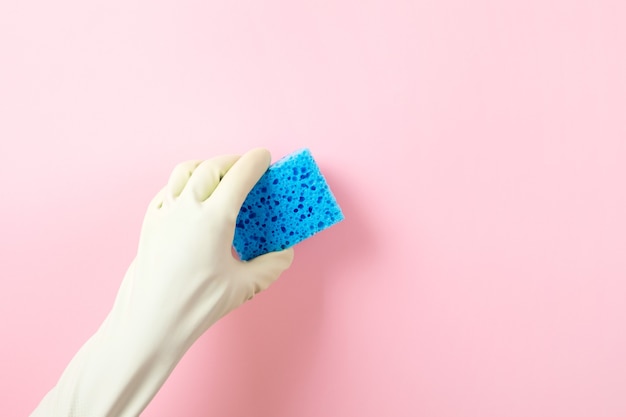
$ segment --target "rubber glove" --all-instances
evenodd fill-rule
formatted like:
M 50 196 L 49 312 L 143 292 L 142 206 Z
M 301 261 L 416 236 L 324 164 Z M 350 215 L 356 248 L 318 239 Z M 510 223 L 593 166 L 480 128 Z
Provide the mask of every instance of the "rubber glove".
M 292 249 L 267 254 L 243 263 L 233 255 L 232 246 L 236 218 L 244 199 L 268 167 L 271 159 L 268 150 L 255 149 L 242 156 L 222 156 L 203 161 L 192 161 L 180 164 L 174 169 L 167 184 L 150 203 L 143 222 L 137 253 L 123 280 L 110 312 L 96 332 L 75 355 L 52 390 L 47 394 L 31 416 L 64 417 L 137 416 L 146 407 L 188 349 L 217 320 L 269 286 L 293 261 Z

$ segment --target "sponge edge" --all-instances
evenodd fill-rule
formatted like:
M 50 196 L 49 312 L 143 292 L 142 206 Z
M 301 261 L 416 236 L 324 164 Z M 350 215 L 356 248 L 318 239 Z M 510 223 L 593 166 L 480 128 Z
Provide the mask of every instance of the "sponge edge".
M 308 148 L 303 148 L 285 156 L 270 166 L 248 195 L 242 206 L 237 218 L 233 245 L 240 259 L 246 261 L 268 252 L 280 250 L 290 247 L 343 220 L 344 216 L 326 181 Z

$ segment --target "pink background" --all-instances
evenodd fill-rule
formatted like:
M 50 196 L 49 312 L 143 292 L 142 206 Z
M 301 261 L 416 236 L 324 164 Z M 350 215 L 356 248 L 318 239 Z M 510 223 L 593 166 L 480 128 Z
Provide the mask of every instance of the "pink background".
M 191 349 L 143 415 L 151 417 L 180 416 L 441 416 L 626 416 L 626 54 L 626 3 L 619 0 L 464 1 L 460 0 L 265 2 L 4 0 L 0 4 L 0 310 L 1 416 L 26 416 L 57 379 L 69 360 L 104 318 L 135 250 L 145 207 L 177 162 L 266 146 L 277 158 L 299 147 L 310 146 L 343 208 L 348 220 L 297 246 L 295 265 L 269 291 L 216 324 Z

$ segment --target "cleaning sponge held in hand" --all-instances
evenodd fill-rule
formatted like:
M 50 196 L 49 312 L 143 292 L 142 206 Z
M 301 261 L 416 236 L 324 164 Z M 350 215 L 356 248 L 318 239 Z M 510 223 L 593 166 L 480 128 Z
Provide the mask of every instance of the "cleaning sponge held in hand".
M 290 154 L 272 164 L 250 192 L 243 204 L 237 219 L 233 245 L 240 258 L 245 261 L 268 252 L 280 250 L 290 247 L 343 220 L 344 216 L 326 181 L 320 171 L 309 150 L 305 148 Z

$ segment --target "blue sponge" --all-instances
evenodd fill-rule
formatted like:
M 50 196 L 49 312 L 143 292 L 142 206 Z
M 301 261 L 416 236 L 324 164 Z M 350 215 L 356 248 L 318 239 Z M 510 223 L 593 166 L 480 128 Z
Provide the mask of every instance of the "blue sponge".
M 250 192 L 243 204 L 237 219 L 233 245 L 240 258 L 245 261 L 268 252 L 284 249 L 292 246 L 337 223 L 344 219 L 344 215 L 309 150 L 305 148 L 292 153 L 272 164 Z

